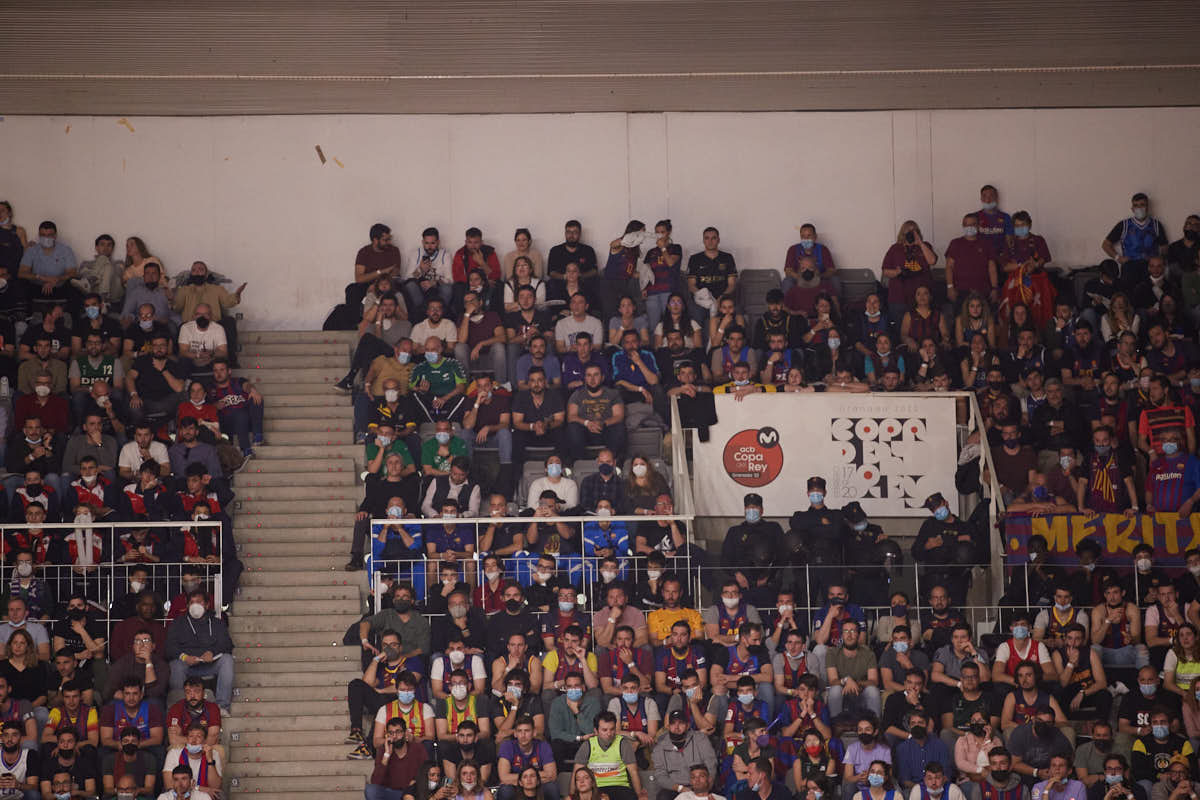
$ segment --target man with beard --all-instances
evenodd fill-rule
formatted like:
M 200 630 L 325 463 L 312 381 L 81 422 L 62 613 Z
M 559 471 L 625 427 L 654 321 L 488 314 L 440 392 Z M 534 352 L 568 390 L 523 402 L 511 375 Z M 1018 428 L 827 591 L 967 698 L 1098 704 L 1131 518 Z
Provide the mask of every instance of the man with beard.
M 192 676 L 186 679 L 183 687 L 184 697 L 169 709 L 167 715 L 167 734 L 170 747 L 181 747 L 187 745 L 187 731 L 192 725 L 201 724 L 206 728 L 205 744 L 216 746 L 219 742 L 222 722 L 220 708 L 216 703 L 205 700 L 205 692 L 203 683 L 200 678 Z
M 564 279 L 567 264 L 573 262 L 578 264 L 581 278 L 595 278 L 597 274 L 597 259 L 594 249 L 590 246 L 581 242 L 581 223 L 577 220 L 571 219 L 565 225 L 563 242 L 554 246 L 549 250 L 546 265 L 549 279 Z
M 136 358 L 126 376 L 125 385 L 134 422 L 139 422 L 151 416 L 170 417 L 181 401 L 187 373 L 175 360 L 168 357 L 168 339 L 164 336 L 156 336 L 151 342 L 151 353 Z
M 1051 777 L 1051 762 L 1054 757 L 1065 757 L 1069 762 L 1073 755 L 1073 749 L 1069 740 L 1055 724 L 1056 712 L 1050 705 L 1040 705 L 1035 710 L 1033 719 L 1013 729 L 1008 736 L 1008 745 L 1014 757 L 1012 770 L 1025 777 L 1025 783 L 1043 781 Z

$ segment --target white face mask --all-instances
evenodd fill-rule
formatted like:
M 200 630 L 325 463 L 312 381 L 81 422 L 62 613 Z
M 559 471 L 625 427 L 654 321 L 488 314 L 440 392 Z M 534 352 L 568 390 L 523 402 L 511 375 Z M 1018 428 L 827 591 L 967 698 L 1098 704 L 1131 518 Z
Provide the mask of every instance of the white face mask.
M 22 577 L 28 577 L 32 575 L 33 571 L 33 567 L 32 563 L 25 561 L 21 561 L 17 563 L 15 570 L 17 574 Z
M 51 387 L 46 385 L 39 384 L 35 386 L 34 390 L 36 395 L 40 397 L 46 397 L 50 395 L 51 391 Z
M 727 609 L 733 609 L 738 607 L 741 602 L 739 598 L 722 597 L 722 602 Z
M 647 472 L 647 466 L 644 464 L 636 464 L 632 466 L 632 473 L 637 477 L 643 477 Z
M 399 392 L 395 389 L 387 389 L 384 393 L 386 401 L 390 403 L 397 402 L 399 396 Z
M 485 571 L 485 577 L 489 582 L 494 581 L 500 577 L 500 572 L 496 571 Z
M 617 572 L 610 570 L 601 570 L 600 573 L 602 580 L 606 583 L 613 581 L 617 576 Z
M 458 650 L 452 650 L 447 653 L 448 658 L 452 665 L 460 665 L 465 659 L 465 652 Z
M 551 572 L 539 571 L 535 573 L 536 580 L 543 583 L 549 581 L 552 576 Z
M 93 518 L 91 514 L 86 512 L 81 512 L 75 516 L 74 523 L 85 525 L 93 523 Z
M 203 617 L 205 613 L 205 606 L 200 603 L 191 603 L 188 607 L 188 614 L 194 619 L 199 619 Z
M 652 569 L 647 569 L 646 573 L 649 580 L 658 580 L 662 575 L 662 570 Z
M 145 585 L 143 581 L 130 581 L 129 585 L 130 589 L 133 593 L 138 593 L 142 591 Z
M 450 688 L 450 693 L 453 698 L 460 701 L 466 698 L 468 692 L 467 687 L 460 685 L 455 685 Z

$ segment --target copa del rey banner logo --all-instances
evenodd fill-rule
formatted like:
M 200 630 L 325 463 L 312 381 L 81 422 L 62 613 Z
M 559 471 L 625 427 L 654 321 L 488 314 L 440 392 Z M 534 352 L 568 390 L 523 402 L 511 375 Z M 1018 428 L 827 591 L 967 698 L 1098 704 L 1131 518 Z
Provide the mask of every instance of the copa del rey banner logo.
M 701 514 L 741 516 L 743 495 L 750 490 L 764 495 L 768 515 L 785 515 L 808 506 L 804 484 L 811 475 L 826 478 L 828 503 L 834 508 L 856 499 L 868 514 L 884 516 L 921 516 L 927 514 L 921 502 L 935 491 L 953 497 L 957 457 L 954 398 L 875 395 L 753 395 L 740 402 L 729 396 L 717 396 L 718 425 L 712 427 L 709 443 L 698 443 L 695 462 L 697 507 Z

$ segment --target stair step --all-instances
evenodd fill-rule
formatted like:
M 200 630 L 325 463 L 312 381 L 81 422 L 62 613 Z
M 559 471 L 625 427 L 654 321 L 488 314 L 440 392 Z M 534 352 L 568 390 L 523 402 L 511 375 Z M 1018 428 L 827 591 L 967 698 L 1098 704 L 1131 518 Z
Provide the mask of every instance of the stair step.
M 301 376 L 288 378 L 273 373 L 264 375 L 265 370 L 253 370 L 241 376 L 251 379 L 266 397 L 284 396 L 315 395 L 346 398 L 350 395 L 334 390 L 332 385 L 344 375 L 336 376 L 331 379 L 315 380 Z
M 320 648 L 344 647 L 343 640 L 346 630 L 330 631 L 322 630 L 312 631 L 250 632 L 243 634 L 244 639 L 238 640 L 238 650 L 245 648 L 246 655 L 250 655 L 260 648 L 294 647 L 298 646 Z
M 256 571 L 270 572 L 275 571 L 292 571 L 298 564 L 298 559 L 293 556 L 265 556 L 245 555 L 241 557 L 247 572 Z M 336 571 L 342 574 L 347 556 L 330 555 L 328 556 L 308 556 L 302 559 L 302 564 L 306 569 Z
M 318 709 L 310 709 L 307 704 L 301 706 L 278 703 L 235 704 L 236 714 L 222 717 L 222 728 L 232 732 L 251 731 L 259 732 L 293 730 L 300 731 L 341 731 L 344 735 L 348 728 L 347 704 L 328 701 L 313 701 L 321 703 L 322 707 Z M 296 710 L 307 712 L 302 714 L 295 714 Z
M 281 407 L 277 406 L 272 397 L 272 405 L 269 414 L 271 420 L 328 419 L 336 420 L 352 419 L 353 412 L 351 403 L 320 405 L 290 405 Z M 297 397 L 308 398 L 312 395 L 301 395 Z
M 240 583 L 241 587 L 306 586 L 321 586 L 333 588 L 352 587 L 365 588 L 365 577 L 363 572 L 348 573 L 342 570 L 307 570 L 303 571 L 280 569 L 279 570 L 247 571 L 243 573 Z
M 360 613 L 358 598 L 325 599 L 319 602 L 308 602 L 300 603 L 295 600 L 283 599 L 258 600 L 254 599 L 240 598 L 237 604 L 236 615 L 240 619 L 255 618 L 278 620 L 282 617 L 291 618 L 316 614 L 341 615 L 355 615 Z
M 362 464 L 365 453 L 363 446 L 350 443 L 330 446 L 297 444 L 285 446 L 277 442 L 270 445 L 264 445 L 256 448 L 256 461 L 261 460 L 296 459 L 319 459 L 325 457 L 342 460 L 349 459 L 354 460 L 356 464 Z
M 326 353 L 303 353 L 256 355 L 247 356 L 244 351 L 239 354 L 239 369 L 245 372 L 249 370 L 286 369 L 311 369 L 315 368 L 341 370 L 343 376 L 350 362 L 344 349 L 342 352 Z
M 342 728 L 335 730 L 291 731 L 251 731 L 239 732 L 239 739 L 232 744 L 232 748 L 243 748 L 251 750 L 263 747 L 327 745 L 335 743 L 344 750 L 336 757 L 344 761 L 345 755 L 353 746 L 342 744 L 347 731 L 344 722 Z
M 263 430 L 269 434 L 279 432 L 345 432 L 353 430 L 353 422 L 351 413 L 343 414 L 341 418 L 323 414 L 318 411 L 301 418 L 282 418 L 274 417 L 265 421 Z
M 287 409 L 324 408 L 335 410 L 339 413 L 352 406 L 352 395 L 331 391 L 327 387 L 316 393 L 292 393 L 285 387 L 279 391 L 273 392 L 270 396 L 269 405 L 271 410 L 270 414 Z
M 239 376 L 248 378 L 257 383 L 261 381 L 266 384 L 299 382 L 312 383 L 323 383 L 332 385 L 343 378 L 348 366 L 347 362 L 343 360 L 343 365 L 330 367 L 322 366 L 248 369 L 244 367 L 234 371 Z
M 358 586 L 291 585 L 286 588 L 286 596 L 295 600 L 323 600 L 327 601 L 344 600 L 353 601 L 356 605 L 361 601 L 362 593 Z M 238 604 L 237 613 L 242 613 L 242 603 L 278 600 L 285 593 L 283 585 L 247 586 L 243 584 L 239 586 L 237 597 Z
M 354 347 L 353 343 L 334 342 L 323 343 L 315 342 L 276 342 L 270 343 L 257 342 L 242 345 L 238 356 L 243 363 L 248 359 L 282 356 L 325 355 L 341 355 L 344 359 L 348 359 L 352 352 Z
M 239 713 L 244 708 L 257 710 L 258 706 L 281 705 L 285 703 L 300 704 L 327 701 L 331 703 L 342 703 L 341 713 L 346 714 L 347 681 L 330 681 L 324 684 L 316 685 L 311 684 L 279 686 L 238 686 L 235 690 L 235 713 Z M 287 709 L 280 708 L 281 713 L 288 713 Z
M 351 529 L 338 526 L 328 526 L 305 528 L 257 528 L 245 525 L 239 526 L 235 525 L 234 537 L 237 542 L 249 545 L 260 543 L 291 542 L 349 542 L 352 537 Z
M 253 344 L 266 344 L 271 345 L 286 344 L 339 343 L 348 345 L 354 343 L 359 337 L 357 331 L 310 331 L 264 330 L 240 331 L 239 341 L 243 348 L 248 347 Z
M 270 647 L 239 648 L 236 670 L 238 676 L 269 670 L 279 670 L 283 665 L 296 664 L 298 669 L 317 672 L 336 671 L 348 664 L 355 669 L 360 669 L 360 651 L 357 647 L 333 646 L 311 647 L 289 646 Z
M 305 473 L 328 474 L 343 472 L 356 473 L 356 463 L 354 458 L 340 455 L 323 458 L 318 456 L 300 457 L 288 457 L 283 451 L 299 448 L 273 448 L 267 444 L 256 449 L 256 457 L 238 476 L 253 476 L 263 474 L 278 474 L 289 475 Z M 359 455 L 365 454 L 361 446 L 353 446 L 354 451 Z
M 320 542 L 246 542 L 237 546 L 240 558 L 257 557 L 290 556 L 294 557 L 327 556 L 346 556 L 350 551 L 347 538 L 341 541 Z
M 297 712 L 302 711 L 304 716 L 331 718 L 324 724 L 346 726 L 348 718 L 344 687 L 342 692 L 336 695 L 338 699 L 334 699 L 336 693 L 330 692 L 328 696 L 314 697 L 300 697 L 296 699 L 264 700 L 251 701 L 239 696 L 233 698 L 233 717 L 240 720 L 265 719 L 275 720 L 298 716 Z
M 248 690 L 252 688 L 283 687 L 302 687 L 311 690 L 314 696 L 321 696 L 326 688 L 335 686 L 344 689 L 349 682 L 357 678 L 361 678 L 363 673 L 358 662 L 343 661 L 332 664 L 337 669 L 325 669 L 319 670 L 308 668 L 302 673 L 280 669 L 244 673 L 239 670 L 237 684 L 242 696 L 255 697 Z
M 280 487 L 303 486 L 355 486 L 357 482 L 357 474 L 353 468 L 353 462 L 346 462 L 351 468 L 338 471 L 305 471 L 301 472 L 279 471 L 250 472 L 249 468 L 240 473 L 236 482 L 239 490 L 276 486 Z
M 343 492 L 344 497 L 329 497 L 323 492 L 321 498 L 315 498 L 309 493 L 310 499 L 258 500 L 240 500 L 235 508 L 240 518 L 264 515 L 288 515 L 294 518 L 299 515 L 335 514 L 339 512 L 346 513 L 356 512 L 361 492 L 357 493 L 358 497 L 350 496 L 350 492 Z
M 231 616 L 229 624 L 230 632 L 234 634 L 243 634 L 247 635 L 247 641 L 253 641 L 257 633 L 275 633 L 302 632 L 313 634 L 315 639 L 318 634 L 333 635 L 339 642 L 350 625 L 359 621 L 361 615 L 357 613 L 345 613 L 311 616 L 300 614 L 285 616 L 248 617 L 239 613 Z
M 277 762 L 313 762 L 347 760 L 346 755 L 354 746 L 340 743 L 328 743 L 324 744 L 263 746 L 246 749 L 232 755 L 230 762 L 231 767 L 242 764 L 265 764 Z
M 255 765 L 246 764 L 230 765 L 225 776 L 239 780 L 238 785 L 232 787 L 231 794 L 235 797 L 266 797 L 268 793 L 282 793 L 288 798 L 303 797 L 323 798 L 332 797 L 334 792 L 356 792 L 355 796 L 361 800 L 365 784 L 373 769 L 373 760 L 351 761 L 343 757 L 340 762 L 317 762 L 310 764 L 299 762 L 277 762 Z
M 254 794 L 255 800 L 304 800 L 308 798 L 323 800 L 362 800 L 364 792 L 362 786 L 355 789 L 336 790 L 332 789 L 308 791 L 302 790 L 287 792 L 268 791 L 255 789 Z M 269 782 L 270 779 L 263 779 L 255 778 L 254 781 Z M 363 761 L 369 765 L 374 763 L 370 761 Z M 369 773 L 364 779 L 369 778 Z
M 326 503 L 331 500 L 343 501 L 348 500 L 356 503 L 363 498 L 363 489 L 352 485 L 333 485 L 312 487 L 308 486 L 252 486 L 239 484 L 238 499 L 240 504 L 237 508 L 240 513 L 254 513 L 246 510 L 260 503 L 285 502 L 294 505 L 302 503 Z
M 343 430 L 317 431 L 275 431 L 269 433 L 271 444 L 280 446 L 297 445 L 320 445 L 324 446 L 341 445 L 354 445 L 353 436 L 350 426 L 345 426 Z

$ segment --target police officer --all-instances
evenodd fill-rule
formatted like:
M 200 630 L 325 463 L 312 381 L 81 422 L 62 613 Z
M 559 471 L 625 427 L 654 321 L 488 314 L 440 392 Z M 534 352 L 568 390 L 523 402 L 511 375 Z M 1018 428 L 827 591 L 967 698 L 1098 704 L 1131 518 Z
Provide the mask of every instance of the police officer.
M 894 543 L 877 523 L 870 522 L 859 501 L 851 501 L 840 510 L 849 532 L 847 551 L 851 565 L 847 570 L 846 580 L 850 585 L 851 595 L 863 606 L 883 606 L 888 605 L 890 576 L 887 567 L 899 564 L 885 564 L 885 555 L 896 550 Z
M 843 582 L 842 567 L 846 562 L 844 550 L 847 528 L 841 511 L 825 506 L 826 481 L 817 475 L 807 480 L 808 501 L 810 505 L 808 509 L 794 512 L 790 520 L 790 530 L 801 539 L 809 555 L 809 597 L 824 597 L 828 586 Z
M 732 575 L 745 592 L 752 587 L 760 570 L 771 567 L 778 563 L 778 550 L 783 539 L 783 531 L 779 524 L 763 519 L 763 499 L 758 493 L 747 493 L 744 498 L 745 521 L 731 527 L 727 532 L 722 547 L 722 561 L 728 574 Z
M 973 528 L 952 513 L 949 503 L 940 492 L 935 492 L 927 498 L 923 505 L 932 512 L 932 516 L 923 522 L 911 551 L 914 560 L 920 569 L 919 577 L 922 590 L 939 582 L 948 588 L 953 605 L 963 605 L 971 582 L 971 571 L 969 565 L 977 564 L 980 553 Z

